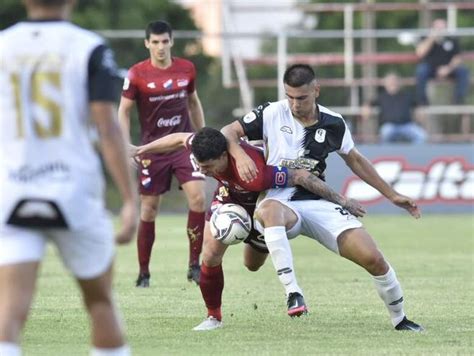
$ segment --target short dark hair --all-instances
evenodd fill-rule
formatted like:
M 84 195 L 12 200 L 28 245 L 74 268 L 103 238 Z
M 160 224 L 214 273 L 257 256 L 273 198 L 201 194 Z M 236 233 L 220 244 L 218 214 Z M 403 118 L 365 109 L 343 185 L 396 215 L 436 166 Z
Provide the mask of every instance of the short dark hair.
M 191 145 L 191 149 L 194 156 L 198 162 L 204 162 L 212 159 L 216 159 L 220 157 L 223 153 L 227 151 L 227 141 L 225 137 L 219 130 L 209 127 L 205 127 L 198 131 L 195 135 L 192 141 Z
M 308 65 L 304 64 L 294 64 L 286 69 L 283 79 L 284 83 L 292 87 L 296 88 L 304 85 L 309 84 L 316 79 L 315 73 L 312 68 Z
M 151 34 L 155 34 L 158 35 L 166 33 L 168 33 L 171 39 L 172 35 L 172 29 L 170 25 L 165 21 L 159 20 L 161 21 L 156 21 L 149 23 L 146 29 L 146 39 L 149 39 Z

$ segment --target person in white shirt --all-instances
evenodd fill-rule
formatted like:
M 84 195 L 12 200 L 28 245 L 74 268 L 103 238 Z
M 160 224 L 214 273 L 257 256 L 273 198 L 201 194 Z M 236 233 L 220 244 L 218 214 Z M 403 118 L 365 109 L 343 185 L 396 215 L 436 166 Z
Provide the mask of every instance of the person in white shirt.
M 24 0 L 29 18 L 4 30 L 0 35 L 0 290 L 0 356 L 15 356 L 21 354 L 19 339 L 31 306 L 39 268 L 48 241 L 55 245 L 64 264 L 77 279 L 92 326 L 92 355 L 124 356 L 130 354 L 112 293 L 112 268 L 114 256 L 114 241 L 113 228 L 104 205 L 104 181 L 99 157 L 95 150 L 92 132 L 94 126 L 98 133 L 100 149 L 106 165 L 122 196 L 121 227 L 114 240 L 120 244 L 130 242 L 134 235 L 138 217 L 137 196 L 127 157 L 126 148 L 116 117 L 114 86 L 116 68 L 113 54 L 100 36 L 67 22 L 74 4 L 74 0 Z

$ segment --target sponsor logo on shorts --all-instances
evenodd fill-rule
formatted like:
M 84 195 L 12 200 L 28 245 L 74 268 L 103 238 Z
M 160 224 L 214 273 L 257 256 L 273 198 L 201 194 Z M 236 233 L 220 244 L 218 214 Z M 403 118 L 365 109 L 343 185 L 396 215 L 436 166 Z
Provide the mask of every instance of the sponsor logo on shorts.
M 472 203 L 474 199 L 474 166 L 465 161 L 463 157 L 441 157 L 424 166 L 416 166 L 408 164 L 405 158 L 394 157 L 378 159 L 372 164 L 384 180 L 391 184 L 395 190 L 416 200 L 420 203 Z M 362 181 L 358 178 L 353 177 L 346 182 L 342 194 L 358 200 L 364 204 L 376 203 L 383 199 L 380 193 Z
M 167 127 L 178 126 L 181 122 L 181 115 L 176 115 L 170 118 L 160 118 L 157 122 L 157 127 Z
M 153 82 L 151 82 L 147 84 L 147 87 L 151 89 L 155 89 L 156 88 L 156 84 Z
M 141 183 L 144 188 L 149 188 L 151 185 L 151 179 L 150 177 L 146 177 L 141 179 Z
M 149 159 L 144 159 L 140 161 L 142 162 L 141 163 L 144 168 L 146 168 L 150 166 L 151 162 L 151 160 Z

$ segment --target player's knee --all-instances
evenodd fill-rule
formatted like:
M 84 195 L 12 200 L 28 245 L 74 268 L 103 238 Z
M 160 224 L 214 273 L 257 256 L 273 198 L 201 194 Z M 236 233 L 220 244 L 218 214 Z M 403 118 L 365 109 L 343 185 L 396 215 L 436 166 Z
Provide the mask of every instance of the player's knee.
M 378 276 L 383 275 L 387 272 L 389 267 L 382 254 L 382 253 L 378 252 L 370 255 L 365 258 L 365 268 L 371 275 Z
M 104 316 L 114 312 L 114 308 L 113 301 L 111 294 L 107 293 L 96 293 L 98 294 L 91 295 L 84 298 L 84 303 L 89 313 L 92 318 Z
M 189 197 L 189 209 L 193 211 L 199 212 L 203 212 L 205 210 L 205 206 L 206 200 L 205 195 L 202 191 L 198 193 L 194 194 Z
M 269 226 L 273 226 L 276 224 L 282 224 L 281 214 L 279 214 L 280 208 L 280 204 L 273 200 L 269 200 L 262 203 L 255 211 L 255 215 L 259 222 L 265 227 Z
M 211 251 L 204 251 L 202 255 L 202 263 L 209 267 L 215 267 L 221 264 L 222 262 L 222 254 Z
M 158 212 L 158 206 L 157 204 L 147 203 L 143 203 L 142 202 L 140 211 L 141 219 L 147 221 L 152 221 L 155 219 Z

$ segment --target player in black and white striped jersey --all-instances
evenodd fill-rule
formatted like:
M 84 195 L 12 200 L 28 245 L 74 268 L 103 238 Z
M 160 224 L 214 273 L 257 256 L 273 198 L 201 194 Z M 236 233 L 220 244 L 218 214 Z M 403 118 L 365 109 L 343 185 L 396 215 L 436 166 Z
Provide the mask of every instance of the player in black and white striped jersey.
M 310 66 L 299 64 L 290 67 L 285 71 L 284 80 L 287 99 L 262 105 L 240 119 L 221 129 L 229 141 L 229 152 L 236 160 L 239 173 L 243 179 L 251 181 L 256 173 L 256 167 L 238 145 L 240 138 L 246 136 L 251 140 L 263 140 L 265 144 L 266 163 L 273 165 L 290 165 L 303 162 L 307 168 L 323 177 L 329 153 L 336 152 L 342 157 L 353 172 L 380 192 L 394 204 L 409 211 L 416 219 L 421 215 L 416 203 L 409 198 L 399 194 L 379 176 L 371 164 L 355 147 L 349 130 L 342 116 L 317 103 L 320 91 L 314 72 Z M 329 202 L 299 187 L 279 189 L 269 189 L 259 199 L 256 212 L 256 226 L 263 234 L 281 283 L 285 286 L 288 299 L 288 312 L 290 316 L 300 316 L 306 309 L 303 293 L 296 280 L 290 244 L 287 240 L 302 234 L 316 240 L 330 250 L 360 265 L 372 275 L 377 290 L 389 311 L 393 326 L 398 330 L 422 331 L 422 327 L 406 318 L 403 308 L 403 292 L 394 271 L 357 218 L 338 205 Z

